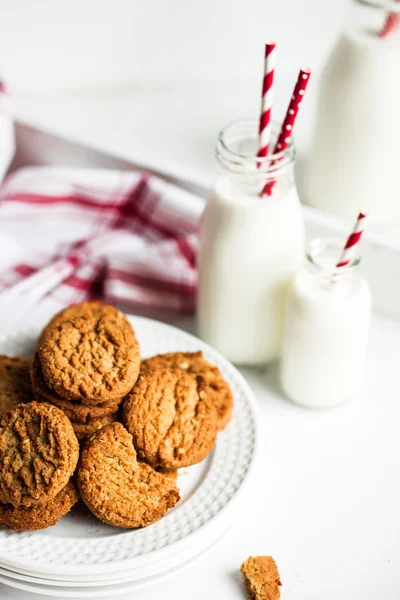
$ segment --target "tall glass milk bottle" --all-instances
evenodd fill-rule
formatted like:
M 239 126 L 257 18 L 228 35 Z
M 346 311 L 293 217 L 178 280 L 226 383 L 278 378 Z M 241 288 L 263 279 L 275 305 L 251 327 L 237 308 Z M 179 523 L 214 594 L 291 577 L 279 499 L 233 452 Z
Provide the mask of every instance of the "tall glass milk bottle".
M 344 245 L 335 241 L 316 240 L 309 245 L 304 266 L 294 278 L 287 294 L 281 366 L 281 382 L 286 395 L 296 403 L 311 408 L 325 408 L 344 403 L 362 386 L 371 312 L 371 297 L 368 284 L 358 269 L 360 259 L 357 255 L 348 266 L 335 267 Z
M 281 153 L 263 158 L 256 158 L 258 143 L 258 121 L 245 120 L 235 122 L 223 130 L 218 137 L 216 153 L 219 164 L 219 175 L 207 203 L 200 230 L 198 313 L 198 325 L 200 336 L 235 363 L 246 365 L 260 365 L 277 358 L 280 354 L 285 296 L 290 281 L 301 264 L 304 247 L 304 229 L 303 218 L 294 178 L 295 151 L 292 143 Z M 275 181 L 272 195 L 259 196 L 266 182 Z
M 317 207 L 344 219 L 351 219 L 360 210 L 368 212 L 371 221 L 375 223 L 386 223 L 400 216 L 399 142 L 400 138 L 400 26 L 384 37 L 380 36 L 389 13 L 400 15 L 400 2 L 385 0 L 352 0 L 351 10 L 345 28 L 328 61 L 322 76 L 317 113 L 315 138 L 305 179 L 305 201 Z

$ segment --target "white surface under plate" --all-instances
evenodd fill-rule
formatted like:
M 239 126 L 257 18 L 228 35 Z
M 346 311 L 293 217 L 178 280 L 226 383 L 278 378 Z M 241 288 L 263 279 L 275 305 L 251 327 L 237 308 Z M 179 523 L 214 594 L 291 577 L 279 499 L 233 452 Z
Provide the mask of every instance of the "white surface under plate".
M 206 358 L 219 367 L 230 385 L 234 395 L 234 408 L 233 419 L 226 429 L 219 434 L 214 450 L 201 464 L 183 471 L 179 479 L 182 499 L 179 504 L 158 522 L 144 529 L 126 530 L 109 527 L 78 508 L 65 517 L 55 526 L 40 532 L 14 532 L 4 528 L 0 528 L 0 564 L 15 571 L 22 570 L 46 578 L 84 579 L 89 580 L 92 575 L 131 571 L 132 579 L 155 575 L 163 562 L 171 560 L 171 566 L 186 560 L 185 549 L 207 547 L 221 527 L 228 527 L 239 511 L 244 489 L 249 480 L 248 476 L 254 465 L 258 441 L 257 422 L 258 412 L 254 398 L 244 379 L 232 365 L 217 352 L 196 338 L 171 326 L 144 318 L 132 317 L 131 321 L 137 334 L 143 357 L 163 352 L 203 350 Z M 34 348 L 38 331 L 30 330 L 0 339 L 0 353 L 30 355 Z

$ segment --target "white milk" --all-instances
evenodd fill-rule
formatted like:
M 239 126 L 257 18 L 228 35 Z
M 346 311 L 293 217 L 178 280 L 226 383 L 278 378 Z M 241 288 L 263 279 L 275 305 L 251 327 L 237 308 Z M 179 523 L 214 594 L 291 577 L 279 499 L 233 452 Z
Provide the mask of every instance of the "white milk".
M 371 298 L 368 284 L 358 272 L 356 266 L 343 267 L 336 270 L 332 267 L 340 254 L 340 245 L 330 246 L 318 241 L 313 243 L 307 264 L 292 281 L 287 295 L 281 369 L 281 383 L 284 391 L 289 398 L 300 405 L 312 408 L 321 408 L 330 407 L 345 402 L 362 386 L 371 310 Z
M 260 187 L 258 171 L 247 165 L 248 174 L 235 175 L 230 169 L 241 162 L 240 155 L 228 156 L 224 154 L 225 166 L 208 201 L 200 231 L 198 317 L 198 324 L 200 336 L 234 362 L 242 364 L 262 364 L 278 357 L 280 353 L 285 295 L 290 281 L 300 266 L 304 249 L 304 224 L 299 200 L 293 181 L 293 157 L 288 159 L 282 169 L 273 196 L 260 198 L 257 194 Z M 226 165 L 227 158 L 232 159 L 232 164 Z
M 312 205 L 342 218 L 352 220 L 359 210 L 368 212 L 373 223 L 384 223 L 400 215 L 400 30 L 389 39 L 380 39 L 377 34 L 385 18 L 384 11 L 361 6 L 359 17 L 343 34 L 333 51 L 323 73 L 317 115 L 315 138 L 305 183 L 306 201 Z

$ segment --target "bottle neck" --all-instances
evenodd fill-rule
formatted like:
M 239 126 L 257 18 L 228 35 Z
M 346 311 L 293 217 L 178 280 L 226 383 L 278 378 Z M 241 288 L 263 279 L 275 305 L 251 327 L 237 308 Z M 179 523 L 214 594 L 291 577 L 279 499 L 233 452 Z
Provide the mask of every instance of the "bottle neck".
M 294 182 L 295 151 L 293 141 L 289 142 L 287 149 L 277 153 L 271 153 L 265 157 L 258 157 L 258 122 L 254 120 L 240 120 L 232 123 L 222 130 L 218 137 L 216 148 L 216 155 L 219 165 L 220 174 L 231 181 L 230 183 L 247 195 L 258 195 L 265 185 L 272 183 L 273 189 L 287 188 L 292 186 Z M 273 148 L 280 129 L 277 124 L 273 124 L 270 147 Z
M 313 241 L 308 245 L 306 253 L 305 267 L 308 273 L 323 283 L 332 284 L 346 283 L 359 276 L 358 267 L 361 261 L 360 254 L 356 252 L 348 265 L 338 267 L 336 266 L 340 260 L 343 248 L 343 243 L 339 240 L 322 240 L 318 239 Z

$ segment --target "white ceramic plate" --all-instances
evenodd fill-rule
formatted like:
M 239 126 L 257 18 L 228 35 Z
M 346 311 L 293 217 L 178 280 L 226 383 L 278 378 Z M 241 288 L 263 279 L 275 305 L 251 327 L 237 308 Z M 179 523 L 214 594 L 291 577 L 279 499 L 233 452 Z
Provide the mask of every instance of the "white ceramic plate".
M 44 574 L 42 578 L 36 573 L 30 572 L 19 568 L 15 570 L 8 565 L 4 565 L 0 563 L 0 573 L 10 578 L 34 584 L 76 588 L 113 586 L 117 583 L 133 582 L 137 582 L 150 577 L 157 577 L 177 568 L 181 565 L 193 560 L 201 555 L 214 545 L 226 532 L 230 528 L 231 524 L 224 519 L 223 518 L 203 540 L 198 540 L 196 544 L 188 546 L 185 550 L 177 553 L 163 560 L 149 563 L 146 568 L 136 569 L 132 569 L 106 574 L 101 577 L 97 575 L 79 579 L 74 579 L 70 576 L 48 577 Z
M 167 579 L 188 565 L 181 565 L 181 567 L 162 575 L 158 577 L 150 577 L 138 582 L 128 582 L 116 584 L 110 590 L 110 587 L 101 587 L 89 588 L 79 587 L 75 588 L 47 586 L 20 581 L 0 574 L 0 583 L 18 589 L 35 594 L 39 594 L 48 596 L 52 598 L 60 597 L 65 598 L 109 598 L 111 593 L 114 596 L 128 592 L 135 591 Z
M 218 538 L 192 556 L 187 556 L 176 568 L 170 568 L 166 571 L 154 576 L 143 577 L 139 580 L 133 581 L 129 579 L 118 579 L 111 583 L 97 585 L 85 586 L 79 583 L 72 586 L 68 583 L 68 585 L 62 585 L 58 581 L 56 586 L 49 580 L 41 580 L 38 578 L 29 578 L 0 567 L 0 582 L 12 587 L 39 594 L 48 595 L 52 597 L 91 598 L 109 597 L 111 592 L 113 596 L 132 591 L 144 588 L 153 583 L 158 583 L 167 579 L 175 575 L 190 566 L 199 556 L 207 553 L 214 545 Z
M 214 544 L 213 542 L 209 547 L 203 548 L 201 552 L 189 559 L 185 560 L 176 567 L 156 576 L 151 576 L 143 578 L 137 581 L 119 581 L 110 585 L 100 585 L 93 587 L 71 586 L 53 586 L 48 582 L 44 585 L 39 584 L 29 581 L 24 581 L 6 570 L 0 568 L 0 583 L 19 589 L 36 594 L 46 595 L 53 598 L 57 597 L 68 598 L 109 598 L 110 593 L 114 596 L 128 592 L 140 590 L 154 583 L 159 583 L 166 580 L 182 571 L 192 564 L 200 555 L 208 551 Z
M 90 515 L 75 509 L 55 526 L 40 532 L 15 532 L 0 527 L 0 563 L 15 571 L 19 570 L 45 578 L 90 581 L 91 577 L 130 571 L 133 579 L 157 574 L 158 566 L 178 556 L 185 557 L 185 550 L 191 547 L 205 547 L 223 523 L 231 522 L 240 510 L 241 501 L 254 465 L 258 443 L 258 414 L 255 400 L 245 380 L 231 364 L 212 348 L 187 333 L 157 321 L 136 317 L 130 317 L 141 347 L 142 357 L 170 351 L 188 351 L 203 350 L 206 358 L 219 367 L 233 390 L 235 404 L 232 422 L 219 435 L 213 452 L 200 464 L 183 471 L 179 478 L 182 499 L 179 504 L 158 522 L 144 529 L 126 530 L 108 527 Z M 38 331 L 30 330 L 0 339 L 0 353 L 32 355 Z

